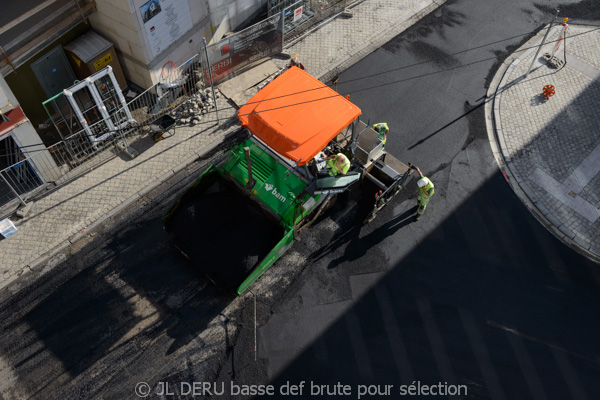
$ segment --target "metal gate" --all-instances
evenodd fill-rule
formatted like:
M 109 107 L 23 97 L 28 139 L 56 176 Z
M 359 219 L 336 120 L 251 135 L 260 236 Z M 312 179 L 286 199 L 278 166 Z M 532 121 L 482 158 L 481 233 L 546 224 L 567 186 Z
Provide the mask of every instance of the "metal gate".
M 284 28 L 285 42 L 284 47 L 293 41 L 298 39 L 305 33 L 321 22 L 335 14 L 343 11 L 348 6 L 349 0 L 268 0 L 268 16 L 279 14 L 283 15 L 284 21 Z
M 17 143 L 11 133 L 0 138 L 0 208 L 15 199 L 18 196 L 25 195 L 41 186 L 44 183 L 38 174 L 35 168 L 21 151 Z

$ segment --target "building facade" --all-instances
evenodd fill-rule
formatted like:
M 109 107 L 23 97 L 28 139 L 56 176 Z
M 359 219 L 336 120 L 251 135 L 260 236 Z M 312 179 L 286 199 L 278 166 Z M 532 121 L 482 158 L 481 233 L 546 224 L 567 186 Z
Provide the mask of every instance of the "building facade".
M 241 26 L 265 9 L 265 0 L 105 0 L 96 0 L 97 11 L 90 16 L 91 24 L 95 30 L 114 43 L 115 47 L 121 56 L 122 65 L 126 76 L 133 82 L 144 88 L 158 82 L 161 78 L 165 64 L 172 62 L 176 65 L 180 65 L 198 53 L 203 46 L 203 37 L 209 42 L 221 39 L 225 34 Z
M 80 71 L 87 70 L 91 74 L 110 64 L 118 77 L 121 70 L 124 78 L 119 83 L 143 90 L 160 81 L 165 72 L 165 65 L 181 65 L 199 52 L 203 47 L 203 38 L 209 43 L 220 40 L 226 34 L 248 24 L 253 18 L 266 11 L 266 0 L 47 0 L 41 3 L 33 0 L 23 0 L 11 3 L 0 15 L 0 71 L 26 114 L 41 137 L 43 142 L 50 145 L 61 139 L 53 130 L 51 113 L 59 110 L 46 110 L 41 104 L 83 78 Z M 77 42 L 92 42 L 90 37 L 100 35 L 108 44 L 107 49 L 98 49 L 96 54 L 86 54 L 92 58 L 87 68 L 81 68 L 81 55 L 72 53 L 73 48 L 86 49 Z

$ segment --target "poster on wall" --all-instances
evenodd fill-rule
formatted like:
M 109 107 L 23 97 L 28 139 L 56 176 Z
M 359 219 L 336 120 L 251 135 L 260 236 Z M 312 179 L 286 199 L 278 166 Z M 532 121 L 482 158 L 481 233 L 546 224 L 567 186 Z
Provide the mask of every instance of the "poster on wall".
M 140 12 L 153 57 L 160 53 L 179 38 L 192 27 L 191 15 L 188 1 L 176 0 L 151 0 L 140 6 Z

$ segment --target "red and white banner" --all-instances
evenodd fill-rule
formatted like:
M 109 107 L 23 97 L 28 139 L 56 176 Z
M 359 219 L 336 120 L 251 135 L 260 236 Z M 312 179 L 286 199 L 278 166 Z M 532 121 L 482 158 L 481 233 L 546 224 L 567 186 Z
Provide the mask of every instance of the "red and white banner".
M 567 30 L 569 25 L 565 22 L 569 19 L 565 18 L 562 25 L 563 29 L 561 29 L 560 35 L 553 50 L 551 54 L 553 56 L 557 53 L 563 40 L 566 35 Z

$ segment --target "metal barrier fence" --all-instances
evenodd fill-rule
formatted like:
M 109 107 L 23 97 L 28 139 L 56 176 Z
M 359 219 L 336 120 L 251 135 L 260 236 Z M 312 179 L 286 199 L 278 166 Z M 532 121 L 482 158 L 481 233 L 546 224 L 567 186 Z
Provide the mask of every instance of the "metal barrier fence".
M 36 171 L 32 171 L 32 165 L 26 160 L 24 160 L 0 171 L 0 204 L 4 205 L 0 210 L 8 210 L 24 202 L 22 197 L 24 193 L 29 193 L 39 187 L 43 183 L 36 173 Z M 0 212 L 1 220 L 4 213 Z
M 309 30 L 327 18 L 344 10 L 349 0 L 274 0 L 267 3 L 269 17 L 253 25 L 213 43 L 206 47 L 206 54 L 201 52 L 202 65 L 206 66 L 204 76 L 205 83 L 209 81 L 209 70 L 212 74 L 212 79 L 215 84 L 244 72 L 248 66 L 260 61 L 269 56 L 281 53 L 285 45 L 296 40 Z
M 116 155 L 123 147 L 117 145 L 118 141 L 126 143 L 122 132 L 118 132 L 106 140 L 91 144 L 85 131 L 81 131 L 47 148 L 42 147 L 35 149 L 30 149 L 27 156 L 20 161 L 0 171 L 0 186 L 5 186 L 0 193 L 0 215 L 10 212 L 15 207 L 40 194 L 49 183 L 59 186 L 96 167 Z M 111 153 L 105 150 L 114 149 Z
M 186 101 L 203 90 L 206 86 L 203 79 L 200 55 L 196 55 L 177 68 L 172 62 L 167 62 L 162 69 L 161 81 L 148 89 L 129 102 L 128 106 L 133 118 L 136 120 L 139 125 L 145 125 L 161 116 L 171 112 Z
M 49 147 L 41 145 L 29 148 L 26 156 L 19 162 L 0 170 L 0 219 L 10 214 L 19 206 L 36 199 L 49 191 L 43 189 L 59 187 L 75 179 L 115 157 L 126 149 L 131 141 L 148 135 L 151 131 L 150 124 L 167 114 L 172 115 L 178 125 L 205 123 L 217 120 L 217 105 L 215 99 L 211 100 L 212 88 L 204 83 L 198 54 L 177 68 L 169 61 L 163 68 L 161 81 L 148 89 L 129 102 L 127 106 L 135 122 L 123 128 L 111 131 L 104 120 L 100 120 L 88 127 L 93 131 L 106 133 L 104 140 L 92 142 L 85 130 L 81 130 Z M 115 112 L 122 112 L 123 107 Z
M 208 46 L 203 57 L 203 65 L 210 66 L 210 70 L 206 67 L 205 78 L 207 83 L 209 80 L 209 70 L 212 77 L 212 82 L 217 83 L 237 75 L 245 70 L 248 66 L 269 56 L 281 53 L 283 49 L 282 14 L 276 14 L 236 33 L 226 37 Z
M 293 41 L 298 39 L 309 30 L 328 18 L 344 10 L 348 6 L 349 0 L 279 0 L 278 2 L 272 1 L 269 8 L 269 13 L 273 12 L 282 12 L 284 19 L 284 45 L 288 45 Z

